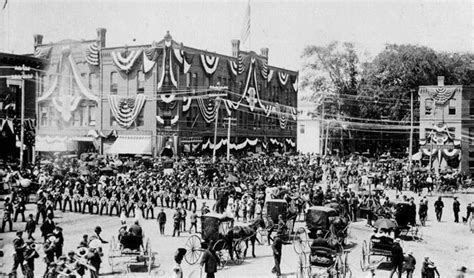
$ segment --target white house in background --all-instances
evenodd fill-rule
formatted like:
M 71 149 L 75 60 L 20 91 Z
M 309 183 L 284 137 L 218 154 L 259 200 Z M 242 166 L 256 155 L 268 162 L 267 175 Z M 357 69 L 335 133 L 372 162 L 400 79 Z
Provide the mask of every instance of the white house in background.
M 321 154 L 321 136 L 320 121 L 318 117 L 311 112 L 315 110 L 309 108 L 314 106 L 315 108 L 316 104 L 307 102 L 308 103 L 302 103 L 300 102 L 298 106 L 300 107 L 297 120 L 298 125 L 297 128 L 297 150 L 302 153 L 314 153 Z

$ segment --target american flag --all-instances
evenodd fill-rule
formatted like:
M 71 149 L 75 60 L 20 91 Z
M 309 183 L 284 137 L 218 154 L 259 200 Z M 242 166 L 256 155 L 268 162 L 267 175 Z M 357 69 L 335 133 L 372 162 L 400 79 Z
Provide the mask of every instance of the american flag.
M 250 0 L 248 0 L 246 11 L 241 33 L 241 43 L 244 44 L 246 42 L 250 35 L 251 21 L 251 17 Z

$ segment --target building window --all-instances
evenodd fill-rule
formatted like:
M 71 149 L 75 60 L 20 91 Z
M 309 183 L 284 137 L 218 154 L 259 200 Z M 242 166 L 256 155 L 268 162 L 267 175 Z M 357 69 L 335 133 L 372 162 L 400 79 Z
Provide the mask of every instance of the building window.
M 471 158 L 471 160 L 474 159 L 474 151 L 469 151 L 469 158 Z
M 96 124 L 96 113 L 97 109 L 95 105 L 90 105 L 88 111 L 89 126 L 95 126 Z
M 197 73 L 192 73 L 192 80 L 191 84 L 193 88 L 197 88 L 198 84 L 198 77 Z
M 300 134 L 304 134 L 305 132 L 305 125 L 300 125 Z
M 143 94 L 145 90 L 145 76 L 144 72 L 140 70 L 140 71 L 137 72 L 137 94 Z
M 114 71 L 115 72 L 111 72 L 110 79 L 110 94 L 112 94 L 116 95 L 118 91 L 118 73 Z
M 449 100 L 449 109 L 448 111 L 449 115 L 455 115 L 456 113 L 456 98 L 455 100 L 454 98 Z
M 81 120 L 82 115 L 81 110 L 82 109 L 79 109 L 75 111 L 72 114 L 72 126 L 76 127 L 80 126 L 82 121 Z
M 40 112 L 41 110 L 40 117 L 40 125 L 43 126 L 47 126 L 48 124 L 49 107 L 41 107 Z
M 96 90 L 98 90 L 98 79 L 97 74 L 93 73 L 90 73 L 89 76 L 89 89 L 93 91 Z
M 88 126 L 89 122 L 89 120 L 88 116 L 89 116 L 88 112 L 89 106 L 88 107 L 85 103 L 80 106 L 80 110 L 82 115 L 81 118 L 81 126 Z
M 433 100 L 431 99 L 426 99 L 425 102 L 425 115 L 430 115 L 432 114 L 433 104 Z
M 186 74 L 186 87 L 189 88 L 191 87 L 191 73 L 189 72 L 187 73 Z

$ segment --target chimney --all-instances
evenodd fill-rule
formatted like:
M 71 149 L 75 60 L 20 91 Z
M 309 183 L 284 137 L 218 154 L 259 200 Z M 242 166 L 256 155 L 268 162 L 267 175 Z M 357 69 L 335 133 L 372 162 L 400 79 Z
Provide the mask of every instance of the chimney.
M 105 47 L 106 45 L 106 35 L 107 29 L 105 28 L 97 28 L 97 41 L 100 47 Z
M 235 39 L 231 41 L 232 45 L 232 56 L 234 57 L 238 57 L 240 44 L 240 40 L 236 39 Z
M 37 46 L 42 45 L 43 37 L 43 35 L 39 34 L 35 34 L 33 35 L 34 37 L 34 48 L 36 49 Z
M 268 59 L 269 48 L 265 47 L 260 49 L 261 55 L 262 56 L 263 56 Z
M 440 86 L 444 86 L 445 84 L 444 85 L 445 77 L 443 76 L 439 76 L 437 77 L 438 83 L 437 85 Z

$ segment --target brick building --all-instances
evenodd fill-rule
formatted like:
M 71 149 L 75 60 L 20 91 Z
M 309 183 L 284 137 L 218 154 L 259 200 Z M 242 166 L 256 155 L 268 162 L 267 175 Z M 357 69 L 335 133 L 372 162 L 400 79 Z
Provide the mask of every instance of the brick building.
M 14 159 L 19 158 L 20 147 L 21 117 L 21 101 L 22 80 L 14 77 L 23 73 L 14 68 L 24 66 L 31 68 L 26 74 L 31 74 L 33 78 L 29 79 L 25 79 L 25 107 L 24 111 L 25 115 L 25 161 L 30 161 L 32 158 L 34 143 L 34 136 L 36 120 L 35 100 L 36 83 L 34 77 L 38 75 L 39 71 L 45 65 L 46 61 L 39 58 L 36 58 L 31 55 L 20 55 L 5 53 L 0 53 L 0 147 L 0 159 L 5 160 L 9 158 Z
M 444 85 L 444 77 L 438 77 L 438 86 L 420 86 L 419 90 L 420 102 L 420 150 L 422 154 L 422 162 L 426 165 L 431 165 L 432 169 L 437 172 L 444 169 L 459 169 L 469 175 L 474 174 L 474 87 L 459 85 Z
M 227 117 L 236 118 L 231 126 L 230 147 L 233 151 L 288 150 L 296 147 L 296 116 L 298 73 L 268 65 L 268 49 L 262 48 L 260 53 L 241 51 L 237 40 L 232 41 L 232 55 L 223 55 L 186 46 L 173 40 L 169 33 L 161 40 L 148 45 L 106 47 L 106 29 L 98 28 L 96 40 L 68 41 L 43 45 L 41 36 L 35 36 L 35 52 L 44 53 L 49 62 L 45 75 L 41 76 L 43 87 L 38 90 L 38 151 L 84 151 L 93 149 L 106 154 L 142 154 L 161 155 L 164 151 L 175 153 L 196 153 L 207 152 L 214 148 L 214 130 L 217 134 L 216 147 L 220 152 L 226 150 L 228 129 L 225 123 Z

